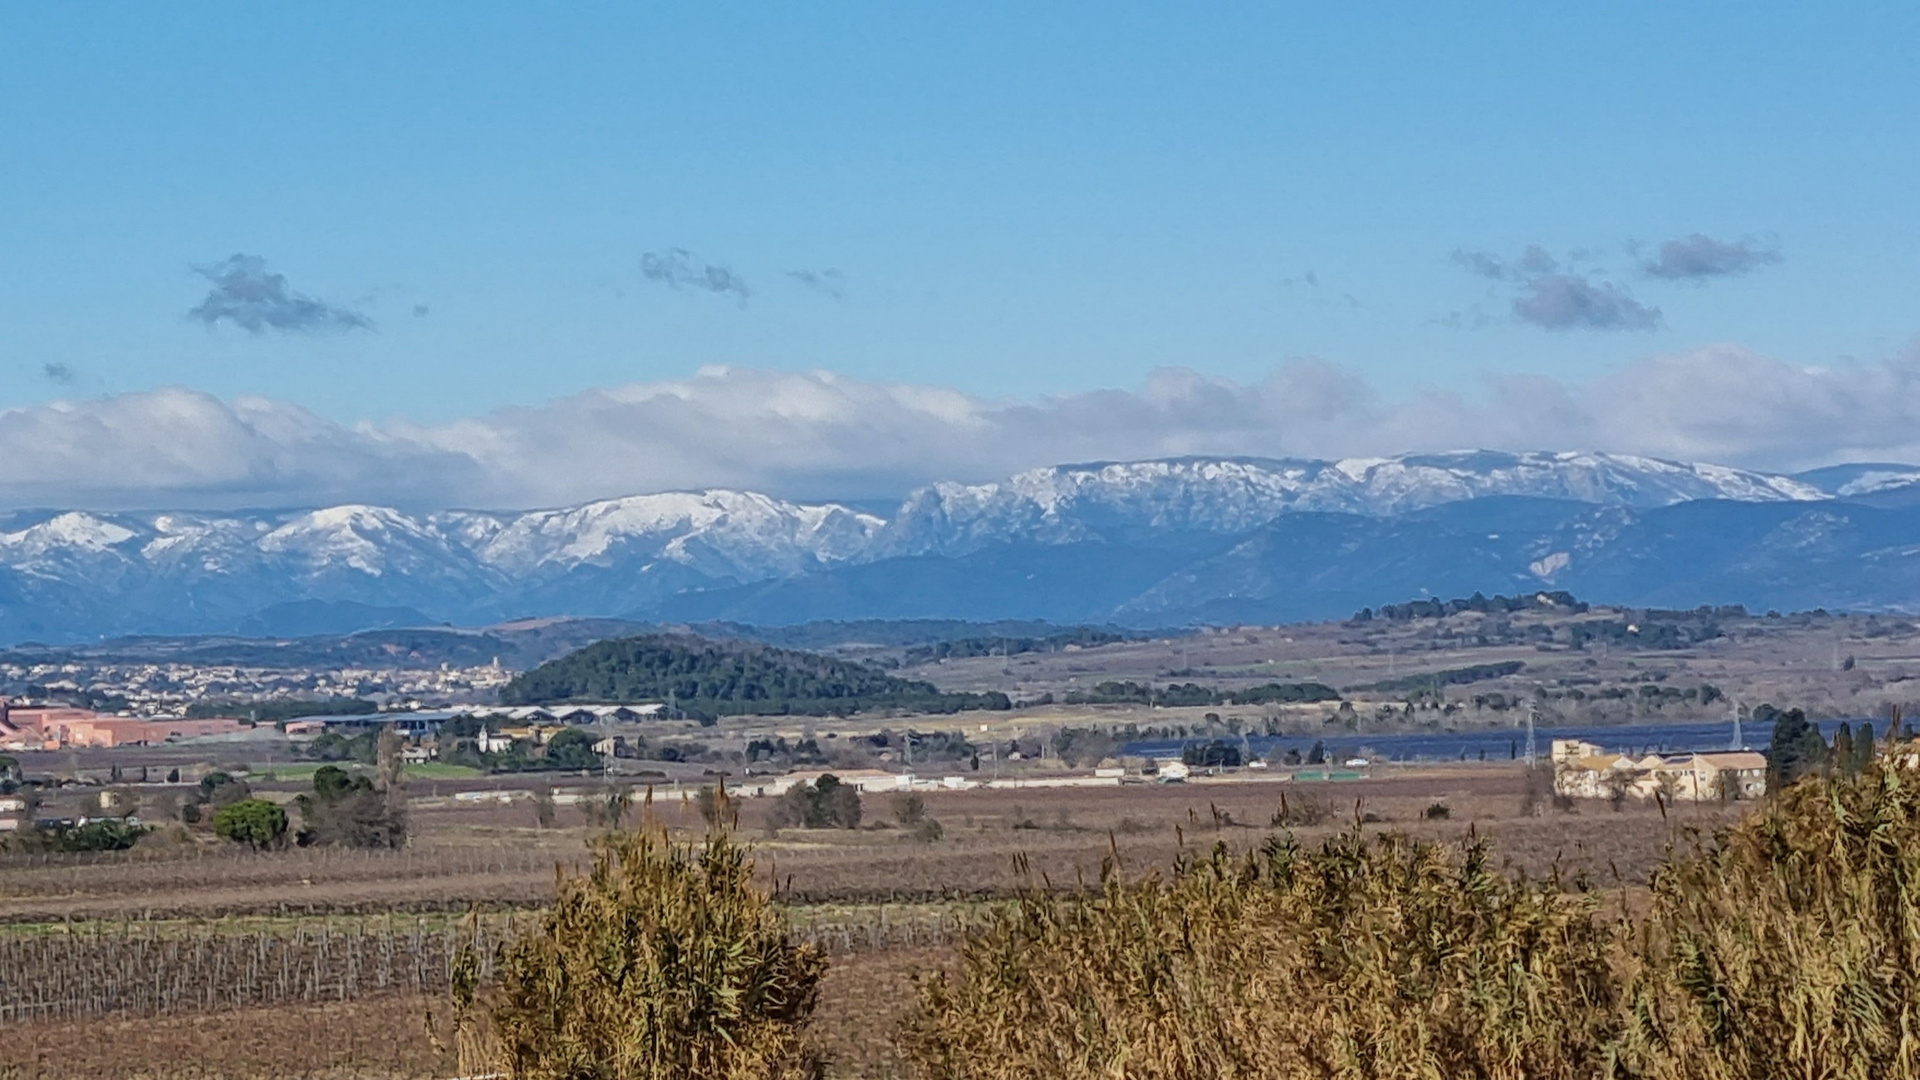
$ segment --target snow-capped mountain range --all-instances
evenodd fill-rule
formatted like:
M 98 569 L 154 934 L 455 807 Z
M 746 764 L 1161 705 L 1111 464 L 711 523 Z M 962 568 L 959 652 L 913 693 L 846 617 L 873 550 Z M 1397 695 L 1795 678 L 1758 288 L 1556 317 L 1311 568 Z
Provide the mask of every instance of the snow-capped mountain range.
M 1849 466 L 1796 477 L 1606 453 L 1464 453 L 1337 461 L 1203 458 L 1055 466 L 984 484 L 937 483 L 911 493 L 888 519 L 832 503 L 813 506 L 735 490 L 639 495 L 565 508 L 507 513 L 455 510 L 415 514 L 365 504 L 257 513 L 21 511 L 0 515 L 0 640 L 56 640 L 116 633 L 227 631 L 276 604 L 344 603 L 341 619 L 363 604 L 461 623 L 538 614 L 635 615 L 682 610 L 692 597 L 717 597 L 907 560 L 914 566 L 977 560 L 1005 550 L 1086 548 L 1085 554 L 1165 546 L 1175 538 L 1241 538 L 1292 514 L 1392 519 L 1452 504 L 1509 496 L 1639 512 L 1705 500 L 1755 504 L 1811 504 L 1895 492 L 1920 480 L 1920 469 L 1904 466 Z
M 1060 544 L 1089 539 L 1110 528 L 1165 528 L 1227 532 L 1245 531 L 1292 510 L 1384 516 L 1485 496 L 1517 495 L 1647 509 L 1700 498 L 1751 501 L 1821 500 L 1830 497 L 1824 490 L 1792 478 L 1710 465 L 1595 453 L 1508 454 L 1481 451 L 1332 461 L 1231 458 L 1197 458 L 1058 466 L 1021 473 L 1004 482 L 975 485 L 938 483 L 911 494 L 878 539 L 875 550 L 883 554 L 961 553 L 1014 539 Z

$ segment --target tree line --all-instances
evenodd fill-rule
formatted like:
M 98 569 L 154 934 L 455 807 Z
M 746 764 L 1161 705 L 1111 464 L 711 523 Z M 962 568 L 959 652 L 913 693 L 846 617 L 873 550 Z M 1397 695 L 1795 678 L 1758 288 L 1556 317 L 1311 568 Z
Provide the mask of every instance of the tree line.
M 913 646 L 905 650 L 901 661 L 906 664 L 928 663 L 951 658 L 964 658 L 1058 652 L 1068 647 L 1087 648 L 1133 640 L 1129 635 L 1092 627 L 1080 627 L 1044 636 L 977 636 Z
M 1188 706 L 1249 706 L 1328 702 L 1342 700 L 1338 690 L 1318 682 L 1269 683 L 1238 689 L 1223 689 L 1190 682 L 1156 686 L 1130 681 L 1109 681 L 1097 684 L 1089 690 L 1072 691 L 1057 699 L 1066 704 L 1147 704 L 1171 707 Z M 1033 705 L 1053 704 L 1056 698 L 1047 694 L 1024 704 Z
M 1404 603 L 1382 605 L 1378 609 L 1362 608 L 1352 617 L 1351 622 L 1366 623 L 1378 618 L 1390 621 L 1405 621 L 1421 618 L 1441 618 L 1465 612 L 1490 613 L 1512 613 L 1526 611 L 1545 610 L 1563 614 L 1579 614 L 1588 611 L 1590 606 L 1562 589 L 1510 596 L 1497 594 L 1491 598 L 1477 591 L 1469 597 L 1446 600 L 1423 598 Z

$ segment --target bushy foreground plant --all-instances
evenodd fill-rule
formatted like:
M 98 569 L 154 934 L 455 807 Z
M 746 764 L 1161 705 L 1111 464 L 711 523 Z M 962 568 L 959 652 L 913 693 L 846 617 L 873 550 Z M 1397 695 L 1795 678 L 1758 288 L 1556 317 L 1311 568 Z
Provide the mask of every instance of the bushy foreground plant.
M 482 996 L 490 1046 L 474 1069 L 500 1068 L 519 1080 L 679 1080 L 686 1078 L 769 1080 L 818 1076 L 819 1062 L 804 1033 L 825 967 L 824 956 L 810 946 L 795 944 L 781 915 L 751 882 L 752 864 L 722 827 L 699 846 L 675 846 L 661 832 L 650 828 L 602 838 L 591 873 L 559 880 L 557 901 L 535 930 L 506 949 L 498 961 L 498 982 Z M 462 1010 L 476 1004 L 470 976 L 455 989 Z
M 1395 836 L 1368 838 L 1355 831 L 1308 852 L 1276 839 L 1252 856 L 1234 859 L 1223 848 L 1182 862 L 1170 878 L 1127 883 L 1110 866 L 1098 895 L 1081 901 L 1035 894 L 1003 909 L 966 945 L 959 973 L 922 984 L 922 1005 L 905 1030 L 906 1047 L 923 1075 L 944 1080 L 1013 1077 L 1441 1077 L 1587 1078 L 1602 1069 L 1609 1018 L 1617 1013 L 1605 928 L 1594 920 L 1593 898 L 1509 879 L 1492 868 L 1482 843 L 1451 849 Z
M 1858 1080 L 1920 1077 L 1920 770 L 1899 766 L 1869 768 L 1859 778 L 1805 779 L 1692 857 L 1671 860 L 1654 878 L 1652 905 L 1644 920 L 1628 928 L 1624 981 L 1631 987 L 1620 1055 L 1623 1074 L 1677 1080 L 1806 1077 Z M 1894 760 L 1906 761 L 1911 748 L 1901 748 Z
M 1876 1080 L 1920 1077 L 1920 769 L 1883 763 L 1857 777 L 1816 774 L 1785 790 L 1765 808 L 1707 842 L 1672 854 L 1653 882 L 1651 904 L 1641 916 L 1600 919 L 1595 895 L 1553 880 L 1531 884 L 1492 870 L 1481 842 L 1445 846 L 1349 833 L 1308 851 L 1277 839 L 1252 856 L 1231 858 L 1223 848 L 1181 861 L 1171 876 L 1128 882 L 1110 870 L 1092 897 L 1030 896 L 997 912 L 965 945 L 957 972 L 925 981 L 903 1037 L 917 1073 L 932 1080 L 1022 1078 L 1265 1078 L 1563 1080 L 1607 1077 L 1655 1080 Z

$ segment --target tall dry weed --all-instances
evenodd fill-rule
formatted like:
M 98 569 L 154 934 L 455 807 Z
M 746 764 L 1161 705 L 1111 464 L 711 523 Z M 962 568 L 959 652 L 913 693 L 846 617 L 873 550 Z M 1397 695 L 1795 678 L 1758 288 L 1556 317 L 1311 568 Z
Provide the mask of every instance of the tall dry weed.
M 1110 869 L 1097 896 L 1076 900 L 1035 894 L 1005 908 L 966 947 L 959 973 L 923 983 L 921 1007 L 904 1029 L 906 1048 L 923 1075 L 941 1080 L 1035 1077 L 1194 1080 L 1223 1077 L 1387 1077 L 1586 1078 L 1603 1069 L 1610 1019 L 1617 1014 L 1608 960 L 1609 938 L 1589 897 L 1507 878 L 1492 868 L 1478 841 L 1455 848 L 1354 832 L 1307 851 L 1276 839 L 1252 856 L 1232 858 L 1223 847 L 1181 863 L 1170 877 L 1128 883 Z
M 818 1076 L 819 1062 L 804 1032 L 826 963 L 818 949 L 794 943 L 784 918 L 751 882 L 752 864 L 724 828 L 715 830 L 701 845 L 674 845 L 661 830 L 647 829 L 602 838 L 590 874 L 560 879 L 557 900 L 536 929 L 503 951 L 497 983 L 477 998 L 486 1022 L 482 1038 L 464 1045 L 488 1048 L 473 1069 L 500 1068 L 519 1080 L 781 1080 Z
M 1033 894 L 1000 910 L 965 944 L 958 972 L 922 982 L 920 1003 L 903 1028 L 904 1046 L 919 1075 L 934 1080 L 1024 1078 L 1476 1080 L 1914 1080 L 1920 1068 L 1920 770 L 1881 764 L 1858 776 L 1810 777 L 1705 843 L 1675 847 L 1653 881 L 1650 905 L 1640 915 L 1601 919 L 1595 895 L 1556 880 L 1528 883 L 1494 870 L 1480 841 L 1445 846 L 1349 833 L 1307 850 L 1276 838 L 1254 855 L 1231 858 L 1223 848 L 1181 861 L 1170 875 L 1128 882 L 1110 870 L 1093 897 Z
M 1687 856 L 1673 859 L 1654 877 L 1650 912 L 1630 932 L 1631 951 L 1622 965 L 1629 998 L 1621 1050 L 1622 1072 L 1664 1080 L 1755 1080 L 1774 1077 L 1895 1080 L 1920 1076 L 1920 805 L 1920 772 L 1897 766 L 1869 767 L 1858 779 L 1834 778 L 1803 781 L 1778 794 L 1766 807 Z

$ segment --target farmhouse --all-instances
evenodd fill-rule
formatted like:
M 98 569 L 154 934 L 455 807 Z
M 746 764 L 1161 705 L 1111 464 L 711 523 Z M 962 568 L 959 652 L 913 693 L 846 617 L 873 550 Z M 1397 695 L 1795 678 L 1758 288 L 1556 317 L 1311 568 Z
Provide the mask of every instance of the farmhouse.
M 497 733 L 484 730 L 477 736 L 475 744 L 481 753 L 496 754 L 510 752 L 515 742 L 511 735 L 504 733 Z
M 1551 749 L 1555 793 L 1569 798 L 1608 799 L 1629 797 L 1694 802 L 1758 798 L 1765 793 L 1766 756 L 1750 751 L 1698 752 L 1666 756 L 1651 754 L 1639 759 L 1608 752 L 1596 744 L 1575 740 L 1554 740 Z

